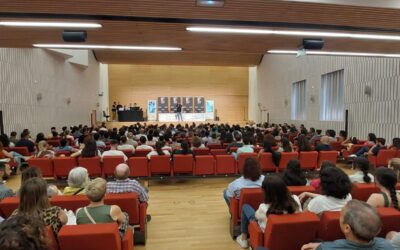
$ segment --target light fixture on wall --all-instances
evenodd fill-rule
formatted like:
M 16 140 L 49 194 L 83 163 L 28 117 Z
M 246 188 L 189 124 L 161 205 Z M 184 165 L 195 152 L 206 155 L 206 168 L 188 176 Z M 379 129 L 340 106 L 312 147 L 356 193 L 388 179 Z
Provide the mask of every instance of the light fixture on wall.
M 313 104 L 316 100 L 316 97 L 313 93 L 310 97 L 310 100 Z
M 364 89 L 364 94 L 370 97 L 372 93 L 372 89 L 371 86 L 367 85 L 366 85 Z
M 225 2 L 224 0 L 196 0 L 196 6 L 203 7 L 223 7 Z
M 42 93 L 38 93 L 36 96 L 36 99 L 39 103 L 43 98 Z
M 39 21 L 41 22 L 35 21 L 0 21 L 0 26 L 21 27 L 32 27 L 53 28 L 101 28 L 102 26 L 101 24 L 95 23 L 70 22 L 51 22 Z

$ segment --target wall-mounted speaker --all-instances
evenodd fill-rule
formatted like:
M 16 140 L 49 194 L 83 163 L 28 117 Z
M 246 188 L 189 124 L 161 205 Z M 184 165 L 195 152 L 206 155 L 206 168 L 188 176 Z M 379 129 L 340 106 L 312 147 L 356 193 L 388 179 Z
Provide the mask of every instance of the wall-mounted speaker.
M 67 31 L 63 31 L 62 36 L 63 40 L 66 42 L 85 42 L 87 37 L 87 35 L 86 31 L 69 31 L 65 30 Z

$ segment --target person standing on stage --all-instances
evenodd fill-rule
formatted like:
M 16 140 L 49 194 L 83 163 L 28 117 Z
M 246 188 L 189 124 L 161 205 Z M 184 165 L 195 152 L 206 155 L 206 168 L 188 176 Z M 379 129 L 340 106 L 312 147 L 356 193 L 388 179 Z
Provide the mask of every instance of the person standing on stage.
M 182 113 L 182 105 L 180 103 L 176 103 L 175 108 L 176 115 L 176 119 L 179 121 L 183 121 L 182 115 L 181 111 Z
M 117 108 L 117 104 L 114 100 L 112 107 L 112 121 L 115 121 L 116 119 Z

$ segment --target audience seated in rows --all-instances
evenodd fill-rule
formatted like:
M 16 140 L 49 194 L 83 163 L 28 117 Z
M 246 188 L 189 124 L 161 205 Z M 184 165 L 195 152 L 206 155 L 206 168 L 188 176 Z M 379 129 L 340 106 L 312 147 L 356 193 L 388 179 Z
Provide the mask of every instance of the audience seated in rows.
M 370 164 L 368 160 L 364 157 L 357 157 L 353 159 L 352 167 L 354 171 L 355 169 L 355 173 L 349 176 L 351 182 L 354 183 L 370 183 L 374 182 L 374 177 L 370 172 L 369 174 L 370 168 Z
M 264 194 L 264 203 L 261 203 L 259 207 L 256 212 L 249 204 L 244 204 L 242 208 L 241 221 L 241 235 L 237 236 L 236 240 L 239 245 L 243 248 L 248 248 L 248 226 L 251 220 L 256 220 L 263 232 L 264 231 L 268 222 L 268 215 L 273 214 L 291 214 L 302 211 L 300 201 L 296 195 L 292 195 L 283 181 L 282 178 L 276 175 L 272 175 L 270 176 L 266 176 L 262 183 L 262 187 Z
M 382 167 L 377 169 L 375 173 L 375 184 L 380 188 L 380 193 L 372 194 L 368 199 L 367 203 L 375 207 L 393 207 L 399 210 L 399 206 L 400 194 L 396 192 L 397 176 L 395 172 L 391 169 Z
M 125 163 L 128 159 L 127 156 L 121 151 L 117 149 L 118 145 L 118 141 L 116 140 L 112 140 L 110 144 L 110 150 L 104 151 L 102 155 L 101 156 L 102 159 L 107 156 L 123 156 Z
M 368 204 L 364 202 L 356 200 L 351 200 L 341 209 L 340 216 L 340 227 L 346 239 L 342 239 L 331 242 L 311 243 L 305 245 L 300 249 L 305 250 L 320 250 L 343 249 L 349 250 L 354 249 L 373 249 L 392 250 L 393 248 L 390 243 L 381 238 L 376 237 L 380 231 L 382 226 L 381 220 L 376 210 Z
M 304 173 L 302 172 L 299 161 L 295 159 L 293 159 L 288 162 L 286 171 L 284 172 L 282 176 L 283 180 L 287 186 L 303 186 L 308 184 L 308 180 L 306 178 Z
M 229 184 L 227 189 L 224 190 L 224 198 L 229 208 L 230 205 L 230 198 L 235 197 L 233 198 L 239 199 L 240 195 L 240 190 L 244 188 L 260 188 L 264 179 L 264 175 L 261 174 L 261 169 L 258 161 L 252 158 L 246 158 L 243 168 L 243 176 L 235 180 Z
M 68 173 L 68 178 L 67 183 L 68 181 L 68 186 L 64 188 L 63 194 L 66 195 L 77 195 L 84 194 L 86 193 L 86 189 L 89 182 L 89 178 L 87 169 L 79 166 L 70 170 L 69 175 Z

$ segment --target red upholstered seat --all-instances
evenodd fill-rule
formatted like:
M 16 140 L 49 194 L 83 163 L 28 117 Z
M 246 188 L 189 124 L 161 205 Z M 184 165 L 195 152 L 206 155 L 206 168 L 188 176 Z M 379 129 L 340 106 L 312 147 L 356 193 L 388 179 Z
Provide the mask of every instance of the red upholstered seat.
M 86 195 L 77 195 L 73 196 L 65 195 L 56 195 L 58 196 L 53 196 L 50 200 L 50 204 L 53 206 L 58 206 L 62 208 L 63 209 L 71 210 L 75 213 L 77 209 L 85 206 L 89 205 L 89 201 Z
M 152 150 L 139 149 L 135 151 L 134 156 L 137 157 L 146 157 L 148 153 L 150 153 Z
M 394 150 L 389 150 L 389 149 L 387 150 L 379 150 L 379 151 L 377 155 L 378 156 L 368 155 L 368 159 L 370 163 L 376 167 L 387 167 L 388 165 L 389 160 L 396 157 L 396 153 L 398 153 Z
M 194 148 L 193 150 L 193 154 L 196 155 L 209 155 L 210 153 L 210 149 L 208 148 Z
M 60 140 L 58 139 L 49 139 L 51 140 L 47 140 L 47 143 L 53 147 L 58 147 L 62 144 L 60 144 Z
M 261 153 L 259 160 L 261 167 L 262 171 L 265 172 L 275 172 L 277 171 L 277 167 L 275 165 L 272 160 L 272 154 L 268 152 L 263 152 L 265 153 Z
M 113 176 L 116 166 L 120 164 L 125 162 L 123 156 L 104 156 L 102 160 L 103 162 L 103 175 L 107 177 L 108 176 Z
M 380 189 L 373 183 L 368 184 L 364 183 L 354 183 L 352 189 L 352 197 L 353 199 L 357 199 L 363 201 L 367 201 L 371 194 L 380 192 Z
M 28 164 L 30 167 L 34 166 L 40 169 L 42 173 L 43 177 L 53 177 L 54 175 L 53 163 L 52 159 L 48 158 L 31 158 L 29 159 L 28 160 Z
M 287 166 L 287 163 L 292 159 L 298 159 L 298 153 L 296 152 L 282 152 L 281 154 L 281 158 L 279 164 L 279 171 L 286 170 Z
M 301 246 L 310 242 L 314 242 L 319 223 L 319 217 L 313 213 L 306 212 L 304 213 L 300 213 L 285 215 L 269 215 L 267 224 L 264 235 L 258 225 L 258 223 L 254 221 L 250 223 L 249 227 L 250 239 L 250 244 L 253 249 L 255 249 L 260 246 L 264 247 L 268 249 L 278 250 L 301 249 Z
M 18 208 L 19 202 L 19 197 L 5 197 L 0 203 L 0 214 L 3 218 L 7 218 L 11 215 L 14 210 Z
M 59 250 L 59 246 L 53 231 L 52 230 L 50 226 L 47 226 L 46 229 L 47 243 L 48 250 Z
M 382 228 L 380 233 L 379 234 L 380 237 L 385 237 L 388 232 L 393 231 L 400 231 L 400 211 L 399 211 L 394 208 L 387 208 L 381 207 L 376 209 L 381 219 L 382 223 Z
M 231 147 L 230 149 L 230 153 L 235 152 L 237 151 L 238 147 Z
M 219 155 L 227 155 L 226 149 L 213 149 L 211 151 L 210 149 L 210 153 L 214 156 Z
M 293 194 L 295 195 L 299 195 L 304 192 L 318 193 L 316 189 L 312 186 L 288 186 L 288 190 Z
M 102 171 L 100 157 L 98 156 L 94 156 L 96 157 L 86 158 L 80 157 L 78 158 L 78 162 L 79 166 L 85 167 L 88 170 L 89 176 L 100 176 L 102 175 Z
M 59 156 L 63 155 L 67 157 L 69 157 L 71 155 L 71 151 L 64 150 L 66 151 L 57 151 L 55 154 L 55 156 Z
M 232 236 L 237 236 L 240 231 L 239 225 L 240 223 L 240 219 L 242 211 L 242 208 L 244 204 L 248 204 L 254 208 L 256 210 L 257 210 L 259 206 L 264 200 L 264 194 L 262 189 L 260 188 L 243 188 L 240 192 L 240 196 L 239 200 L 235 198 L 231 198 L 230 201 L 230 207 L 231 221 L 230 225 L 231 225 L 230 231 Z
M 128 149 L 122 150 L 122 152 L 129 158 L 133 156 L 132 150 Z
M 55 178 L 62 177 L 67 177 L 71 169 L 77 166 L 77 162 L 76 158 L 68 157 L 57 157 L 53 159 L 54 170 Z
M 106 194 L 105 199 L 105 204 L 114 205 L 118 205 L 121 209 L 123 211 L 129 214 L 129 223 L 132 225 L 140 225 L 144 227 L 144 224 L 142 225 L 141 221 L 146 219 L 147 203 L 140 203 L 138 198 L 138 194 L 136 193 L 122 193 L 118 194 Z M 145 206 L 142 209 L 141 205 Z
M 314 170 L 317 168 L 318 162 L 318 152 L 316 151 L 311 151 L 307 152 L 300 152 L 299 157 L 300 165 L 302 170 Z
M 210 150 L 213 149 L 223 149 L 224 148 L 223 145 L 214 143 L 212 144 L 207 144 L 207 146 Z
M 342 152 L 342 154 L 343 158 L 347 158 L 351 155 L 354 154 L 364 146 L 359 144 L 355 144 L 351 146 L 350 150 L 343 149 Z
M 338 151 L 320 151 L 318 157 L 318 168 L 320 168 L 323 161 L 328 161 L 334 163 L 332 164 L 336 164 L 338 155 Z
M 148 160 L 147 157 L 132 157 L 128 159 L 128 165 L 130 169 L 130 175 L 136 177 L 147 177 L 149 174 L 148 164 Z
M 172 176 L 173 174 L 170 163 L 170 157 L 171 156 L 167 155 L 158 156 L 160 155 L 155 155 L 151 157 L 149 167 L 150 171 L 150 175 L 149 176 L 156 174 L 167 174 Z
M 242 153 L 238 154 L 238 169 L 239 173 L 242 173 L 243 171 L 244 164 L 246 159 L 248 158 L 252 158 L 257 161 L 258 161 L 258 155 L 255 153 Z
M 217 155 L 215 156 L 216 162 L 216 174 L 236 174 L 236 162 L 235 158 L 231 155 Z
M 10 148 L 5 148 L 5 150 L 9 152 L 13 151 L 18 153 L 24 156 L 30 156 L 31 154 L 28 149 L 27 147 L 12 147 Z
M 339 239 L 344 239 L 345 237 L 340 228 L 340 211 L 326 211 L 324 212 L 323 212 L 320 218 L 320 222 L 319 227 L 317 234 L 317 238 L 322 240 L 325 241 L 333 241 Z
M 342 151 L 340 150 L 344 147 L 341 145 L 341 142 L 335 141 L 333 142 L 331 142 L 330 145 L 331 146 L 333 150 L 338 151 Z
M 196 156 L 195 157 L 195 162 L 194 175 L 214 175 L 215 173 L 215 161 L 214 156 L 210 155 L 198 155 Z
M 173 170 L 174 174 L 177 173 L 188 173 L 193 175 L 193 155 L 191 154 L 187 155 L 174 155 L 173 158 Z

